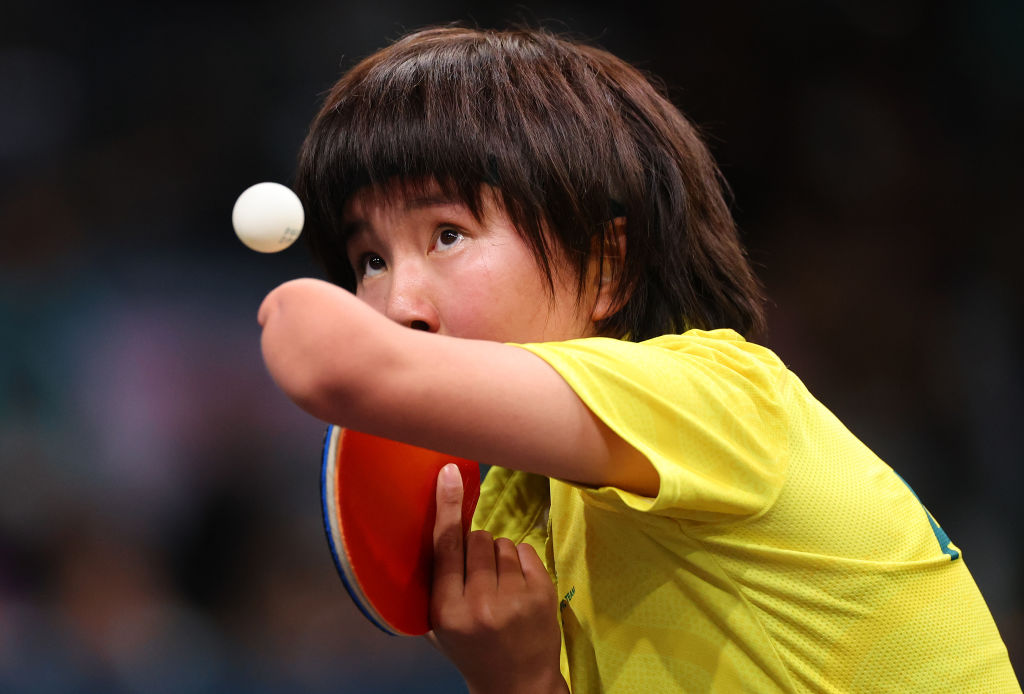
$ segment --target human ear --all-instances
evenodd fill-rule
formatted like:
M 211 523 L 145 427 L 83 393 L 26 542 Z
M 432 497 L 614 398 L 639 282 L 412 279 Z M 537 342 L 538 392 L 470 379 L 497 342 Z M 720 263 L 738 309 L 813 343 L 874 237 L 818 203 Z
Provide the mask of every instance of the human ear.
M 595 322 L 605 319 L 621 308 L 622 300 L 617 294 L 625 258 L 626 246 L 626 217 L 616 217 L 608 222 L 600 239 L 595 239 L 595 246 L 592 264 L 599 272 L 598 276 L 597 291 L 590 319 Z

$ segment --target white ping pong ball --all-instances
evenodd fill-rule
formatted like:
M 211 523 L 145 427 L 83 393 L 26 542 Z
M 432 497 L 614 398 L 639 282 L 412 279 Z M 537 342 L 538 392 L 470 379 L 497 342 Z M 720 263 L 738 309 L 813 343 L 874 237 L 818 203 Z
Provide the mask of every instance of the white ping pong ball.
M 238 197 L 232 212 L 232 223 L 237 236 L 250 249 L 263 253 L 278 252 L 290 246 L 300 235 L 304 222 L 304 210 L 298 197 L 290 188 L 275 182 L 262 182 L 249 187 Z

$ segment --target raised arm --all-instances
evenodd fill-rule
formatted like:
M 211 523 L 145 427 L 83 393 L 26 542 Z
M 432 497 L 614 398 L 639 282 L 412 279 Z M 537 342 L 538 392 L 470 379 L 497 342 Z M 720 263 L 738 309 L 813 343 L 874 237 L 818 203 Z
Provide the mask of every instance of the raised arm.
M 315 279 L 300 279 L 283 284 L 268 295 L 259 310 L 264 360 L 273 379 L 288 396 L 311 415 L 331 423 L 490 464 L 537 473 L 592 486 L 612 486 L 649 496 L 657 494 L 658 478 L 649 462 L 593 415 L 556 371 L 533 353 L 507 344 L 450 337 L 405 328 L 381 315 L 345 290 Z

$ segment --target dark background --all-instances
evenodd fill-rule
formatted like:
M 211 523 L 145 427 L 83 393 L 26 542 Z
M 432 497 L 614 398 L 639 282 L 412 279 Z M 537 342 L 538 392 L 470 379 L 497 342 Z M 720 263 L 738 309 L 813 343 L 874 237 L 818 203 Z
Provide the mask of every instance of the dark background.
M 466 2 L 195 2 L 144 4 L 17 0 L 4 6 L 0 35 L 0 690 L 16 692 L 322 692 L 457 691 L 457 674 L 422 640 L 387 638 L 358 616 L 335 574 L 322 533 L 318 496 L 321 425 L 300 413 L 274 389 L 260 361 L 255 313 L 263 294 L 285 279 L 316 273 L 302 244 L 274 256 L 251 253 L 234 238 L 229 215 L 237 194 L 257 180 L 291 181 L 298 146 L 325 90 L 352 62 L 414 27 L 457 20 L 491 27 L 522 19 L 591 39 L 663 78 L 676 102 L 703 128 L 736 196 L 735 213 L 772 299 L 770 343 L 823 401 L 912 485 L 965 554 L 1019 670 L 1024 652 L 1021 431 L 1024 409 L 1021 345 L 1022 117 L 1024 113 L 1024 4 L 1015 1 L 958 3 L 921 0 L 623 3 L 604 6 L 573 0 L 517 6 Z

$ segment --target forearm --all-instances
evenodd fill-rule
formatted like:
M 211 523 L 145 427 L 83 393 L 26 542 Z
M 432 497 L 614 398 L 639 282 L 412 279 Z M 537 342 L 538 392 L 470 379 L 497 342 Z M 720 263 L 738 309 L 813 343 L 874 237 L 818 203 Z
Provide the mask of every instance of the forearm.
M 494 363 L 488 352 L 515 349 L 496 343 L 478 343 L 409 330 L 384 317 L 341 288 L 317 280 L 304 279 L 287 282 L 268 294 L 259 311 L 259 321 L 263 329 L 261 347 L 269 373 L 285 394 L 310 414 L 327 422 L 426 447 L 443 441 L 461 448 L 463 436 L 452 435 L 469 412 L 476 413 L 475 427 L 485 418 L 486 401 L 491 399 L 485 389 L 471 385 L 482 376 L 479 364 Z M 466 451 L 446 451 L 468 457 Z
M 591 413 L 557 372 L 531 352 L 505 344 L 426 333 L 401 327 L 340 288 L 318 280 L 304 279 L 286 283 L 270 293 L 259 310 L 264 360 L 271 375 L 282 390 L 303 409 L 323 421 L 469 459 L 595 486 L 611 485 L 651 496 L 657 492 L 657 478 L 648 462 L 614 434 Z
M 325 421 L 351 427 L 369 407 L 367 402 L 373 395 L 373 375 L 391 371 L 396 352 L 390 333 L 401 329 L 348 293 L 334 286 L 317 280 L 302 279 L 285 283 L 270 293 L 260 307 L 258 319 L 263 329 L 261 344 L 264 360 L 271 376 L 284 393 L 306 411 Z
M 489 459 L 489 449 L 500 447 L 489 434 L 488 422 L 502 422 L 506 434 L 529 426 L 508 412 L 495 387 L 510 368 L 501 359 L 535 360 L 531 355 L 506 345 L 440 336 L 404 328 L 377 312 L 346 291 L 322 281 L 301 278 L 284 284 L 269 293 L 259 311 L 264 361 L 272 377 L 285 394 L 310 414 L 324 421 L 365 432 L 474 459 Z
M 301 279 L 283 284 L 268 295 L 260 309 L 259 320 L 263 328 L 262 351 L 269 372 L 281 389 L 303 409 L 324 421 L 474 459 L 498 463 L 494 458 L 506 445 L 521 457 L 536 459 L 543 456 L 517 450 L 527 444 L 540 449 L 549 441 L 559 439 L 552 433 L 572 431 L 566 426 L 528 438 L 519 433 L 538 428 L 530 421 L 536 408 L 528 402 L 544 389 L 531 387 L 535 379 L 521 372 L 525 363 L 561 384 L 559 377 L 533 355 L 508 345 L 435 335 L 407 329 L 394 323 L 340 288 L 317 280 Z M 577 399 L 563 384 L 563 398 L 571 402 Z M 547 405 L 553 399 L 549 397 L 540 400 Z

